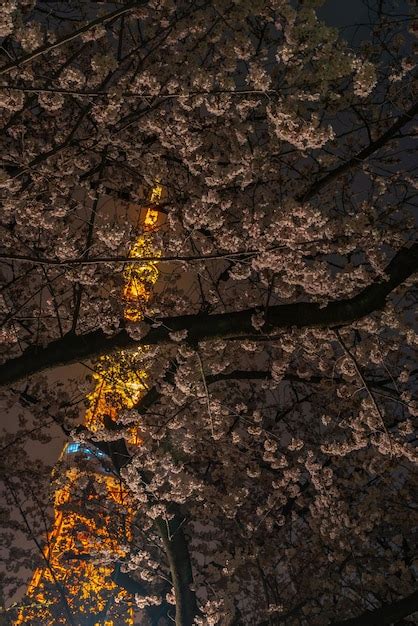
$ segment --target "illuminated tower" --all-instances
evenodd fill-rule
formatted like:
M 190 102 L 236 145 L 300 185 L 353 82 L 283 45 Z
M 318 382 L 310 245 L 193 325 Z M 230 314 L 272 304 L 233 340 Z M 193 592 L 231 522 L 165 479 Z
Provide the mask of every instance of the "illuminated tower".
M 115 558 L 124 556 L 124 546 L 130 542 L 133 505 L 130 495 L 115 472 L 107 456 L 95 447 L 74 442 L 66 445 L 59 461 L 59 484 L 54 495 L 54 522 L 43 552 L 44 565 L 35 571 L 27 590 L 25 606 L 21 609 L 14 625 L 49 626 L 68 624 L 75 626 L 129 626 L 133 624 L 134 607 L 133 598 L 111 580 Z M 93 432 L 103 428 L 106 419 L 116 420 L 120 410 L 133 408 L 146 389 L 146 373 L 129 367 L 136 353 L 123 351 L 115 356 L 102 358 L 94 375 L 96 386 L 88 397 L 89 407 L 82 423 Z M 143 317 L 143 308 L 149 299 L 158 276 L 157 263 L 151 262 L 127 264 L 124 273 L 123 297 L 125 302 L 125 319 L 136 322 Z M 132 258 L 158 256 L 152 248 L 152 231 L 158 226 L 159 212 L 155 207 L 161 199 L 162 187 L 158 185 L 151 191 L 150 208 L 146 209 L 143 219 L 143 233 L 134 243 L 128 255 Z M 133 431 L 131 444 L 141 444 Z

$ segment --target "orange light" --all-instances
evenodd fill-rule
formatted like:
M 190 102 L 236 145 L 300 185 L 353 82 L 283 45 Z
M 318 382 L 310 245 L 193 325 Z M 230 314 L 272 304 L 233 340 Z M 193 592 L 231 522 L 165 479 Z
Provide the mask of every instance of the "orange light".
M 130 495 L 116 476 L 96 471 L 92 495 L 86 497 L 89 503 L 105 503 L 101 516 L 89 516 L 78 502 L 76 493 L 79 481 L 83 482 L 89 475 L 73 466 L 66 469 L 66 481 L 63 487 L 56 490 L 54 496 L 54 520 L 44 553 L 49 566 L 36 569 L 28 586 L 27 596 L 35 601 L 21 609 L 15 624 L 42 623 L 43 626 L 67 623 L 64 612 L 61 619 L 55 616 L 53 609 L 60 600 L 56 584 L 60 585 L 65 592 L 70 610 L 97 613 L 104 609 L 108 598 L 112 595 L 116 600 L 123 599 L 125 609 L 122 617 L 105 621 L 103 626 L 134 626 L 134 612 L 132 600 L 127 592 L 119 588 L 111 579 L 114 565 L 100 565 L 91 558 L 97 552 L 105 550 L 117 558 L 123 556 L 121 532 L 126 543 L 131 539 L 130 527 L 135 509 Z M 106 417 L 116 421 L 119 411 L 133 407 L 147 389 L 147 373 L 136 368 L 138 353 L 122 351 L 117 355 L 100 359 L 94 376 L 97 385 L 88 396 L 89 406 L 82 424 L 95 433 L 105 427 Z M 148 260 L 143 263 L 128 263 L 124 271 L 125 285 L 123 289 L 123 297 L 126 303 L 124 316 L 129 322 L 142 320 L 145 305 L 149 300 L 158 277 L 157 262 Z M 150 235 L 157 225 L 160 213 L 151 206 L 146 212 L 143 224 L 143 233 L 134 243 L 129 254 L 130 258 L 159 257 L 153 249 Z M 164 188 L 158 183 L 151 191 L 150 203 L 156 206 L 161 200 Z M 118 507 L 124 508 L 125 512 L 123 528 L 119 528 L 120 520 L 111 512 Z M 131 428 L 130 445 L 140 445 L 141 441 L 135 428 Z M 100 490 L 100 499 L 94 491 L 97 486 Z M 65 449 L 60 461 L 65 462 Z M 69 564 L 69 555 L 73 559 Z

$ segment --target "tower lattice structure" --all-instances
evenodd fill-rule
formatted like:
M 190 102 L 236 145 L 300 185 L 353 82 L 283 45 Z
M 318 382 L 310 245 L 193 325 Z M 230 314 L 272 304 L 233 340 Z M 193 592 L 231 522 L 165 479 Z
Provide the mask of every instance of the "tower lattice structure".
M 132 596 L 116 585 L 112 579 L 115 559 L 124 555 L 124 548 L 130 541 L 134 507 L 131 496 L 112 467 L 106 455 L 97 448 L 82 442 L 71 442 L 65 446 L 59 461 L 60 470 L 54 497 L 54 515 L 52 528 L 48 535 L 42 556 L 44 564 L 35 570 L 27 589 L 25 604 L 20 610 L 14 625 L 49 626 L 61 624 L 107 626 L 132 626 L 134 622 L 134 602 Z M 94 391 L 88 395 L 89 407 L 84 416 L 83 425 L 92 432 L 103 429 L 107 419 L 116 420 L 120 411 L 134 407 L 146 389 L 146 372 L 128 366 L 137 360 L 132 352 L 123 351 L 114 355 L 101 358 L 93 376 L 95 383 Z M 142 320 L 144 306 L 149 300 L 158 277 L 157 261 L 147 261 L 142 263 L 127 263 L 124 272 L 123 298 L 125 303 L 124 318 L 129 321 Z M 158 227 L 160 216 L 158 208 L 163 189 L 157 184 L 152 190 L 142 223 L 142 232 L 129 251 L 129 258 L 158 257 L 152 245 L 152 232 Z M 130 444 L 140 445 L 140 441 L 133 429 Z

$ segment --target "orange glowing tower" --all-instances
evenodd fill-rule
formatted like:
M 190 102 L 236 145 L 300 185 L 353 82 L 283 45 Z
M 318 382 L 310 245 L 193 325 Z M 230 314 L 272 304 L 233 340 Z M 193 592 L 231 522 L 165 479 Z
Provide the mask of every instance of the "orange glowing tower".
M 66 445 L 60 457 L 59 483 L 54 494 L 54 521 L 43 552 L 44 565 L 36 570 L 28 587 L 25 604 L 20 610 L 14 625 L 49 626 L 68 624 L 75 626 L 130 626 L 134 624 L 134 604 L 132 596 L 113 582 L 114 562 L 124 555 L 125 545 L 130 542 L 133 513 L 133 503 L 129 493 L 114 470 L 107 456 L 95 447 L 81 442 L 73 442 Z M 82 423 L 91 431 L 96 432 L 104 428 L 105 419 L 116 419 L 120 410 L 133 408 L 147 388 L 145 372 L 128 366 L 136 361 L 134 352 L 125 352 L 101 359 L 94 375 L 96 386 L 88 398 L 90 404 Z M 124 271 L 125 320 L 138 321 L 142 318 L 144 306 L 149 299 L 158 276 L 157 262 L 128 263 Z M 157 209 L 162 193 L 162 186 L 156 185 L 150 195 L 150 208 L 146 209 L 141 236 L 134 242 L 129 254 L 131 258 L 158 256 L 152 246 L 152 232 L 157 228 L 160 213 Z M 131 443 L 140 444 L 134 432 Z

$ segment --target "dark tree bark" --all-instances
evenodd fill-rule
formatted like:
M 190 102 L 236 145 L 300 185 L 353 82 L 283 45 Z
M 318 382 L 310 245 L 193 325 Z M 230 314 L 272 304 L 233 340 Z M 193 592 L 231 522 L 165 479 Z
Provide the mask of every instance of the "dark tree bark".
M 371 611 L 366 611 L 357 617 L 339 621 L 332 622 L 330 626 L 389 626 L 400 621 L 404 618 L 412 615 L 418 611 L 418 590 L 405 597 L 390 604 L 384 604 L 381 608 Z
M 193 581 L 192 571 L 189 552 L 187 542 L 182 529 L 183 519 L 176 505 L 170 503 L 169 510 L 175 516 L 170 520 L 164 520 L 158 517 L 155 524 L 162 539 L 169 564 L 176 602 L 176 626 L 192 626 L 195 617 L 197 613 L 197 607 L 195 595 L 191 588 Z
M 191 588 L 193 581 L 192 569 L 187 541 L 183 530 L 184 518 L 177 504 L 169 503 L 168 510 L 172 519 L 157 518 L 154 524 L 162 540 L 170 569 L 176 602 L 175 613 L 175 620 L 176 626 L 191 626 L 198 611 L 195 595 Z M 121 439 L 108 443 L 90 442 L 108 455 L 118 473 L 131 459 L 125 440 Z M 151 478 L 145 473 L 141 473 L 141 478 L 147 484 Z M 128 582 L 126 578 L 120 578 L 123 574 L 119 573 L 119 580 L 124 583 Z M 107 420 L 106 426 L 112 430 L 112 424 Z
M 199 314 L 164 318 L 160 320 L 162 324 L 156 328 L 151 328 L 141 339 L 133 339 L 125 329 L 109 338 L 101 329 L 78 336 L 70 333 L 61 338 L 50 343 L 45 348 L 31 347 L 24 351 L 21 356 L 7 361 L 0 366 L 0 385 L 8 384 L 49 368 L 99 356 L 120 349 L 143 345 L 171 343 L 170 333 L 174 331 L 187 331 L 187 341 L 191 343 L 218 338 L 231 339 L 246 336 L 256 339 L 265 339 L 277 329 L 293 327 L 336 327 L 349 324 L 384 307 L 386 299 L 390 293 L 418 270 L 418 242 L 408 248 L 402 248 L 394 257 L 385 270 L 386 277 L 371 284 L 354 297 L 332 302 L 322 308 L 319 304 L 302 302 L 291 304 L 271 306 L 266 313 L 263 333 L 256 333 L 252 325 L 251 317 L 258 312 L 256 308 L 211 315 Z

